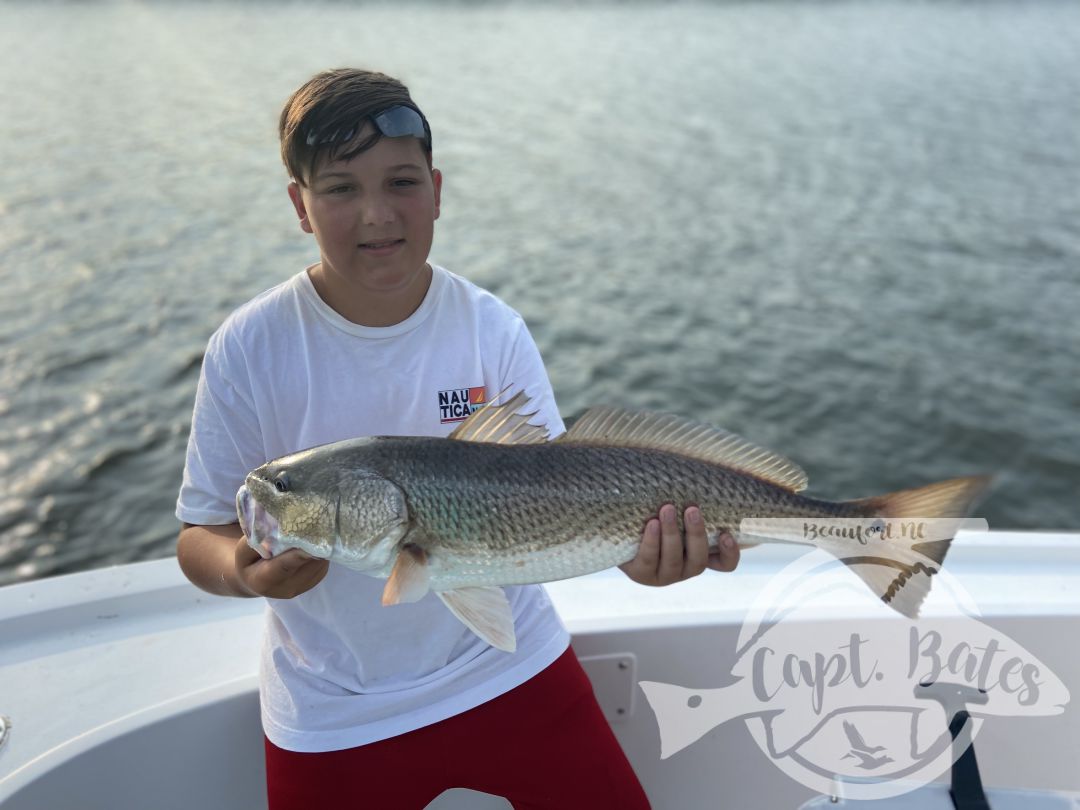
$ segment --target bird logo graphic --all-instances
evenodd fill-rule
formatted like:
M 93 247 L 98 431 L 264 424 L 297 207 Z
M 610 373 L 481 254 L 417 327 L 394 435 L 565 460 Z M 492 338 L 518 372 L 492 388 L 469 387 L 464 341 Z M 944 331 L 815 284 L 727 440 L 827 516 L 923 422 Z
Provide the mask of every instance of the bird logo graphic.
M 855 766 L 865 770 L 874 770 L 894 761 L 888 754 L 876 758 L 874 755 L 886 750 L 886 746 L 871 746 L 867 745 L 857 727 L 853 722 L 843 720 L 842 725 L 846 736 L 851 744 L 851 750 L 841 759 L 857 758 L 861 761 Z

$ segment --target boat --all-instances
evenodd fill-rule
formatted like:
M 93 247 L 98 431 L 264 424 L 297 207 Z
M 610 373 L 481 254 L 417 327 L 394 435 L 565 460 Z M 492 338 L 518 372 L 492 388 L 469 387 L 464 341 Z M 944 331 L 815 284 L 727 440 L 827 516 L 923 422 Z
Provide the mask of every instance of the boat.
M 252 810 L 266 807 L 256 674 L 264 600 L 215 597 L 187 582 L 174 557 L 93 570 L 0 588 L 0 802 L 3 810 Z M 856 801 L 860 780 L 839 774 L 823 787 L 792 778 L 760 744 L 762 716 L 739 717 L 741 706 L 730 706 L 731 717 L 679 751 L 662 758 L 659 720 L 640 683 L 662 683 L 703 690 L 728 685 L 749 608 L 806 550 L 795 546 L 765 546 L 746 551 L 736 573 L 708 573 L 665 589 L 638 586 L 616 570 L 546 585 L 612 728 L 656 807 L 661 810 L 872 807 L 955 808 L 954 764 L 926 777 L 919 785 L 873 801 Z M 995 531 L 958 534 L 945 567 L 977 604 L 981 622 L 1027 650 L 1075 696 L 1080 696 L 1080 533 Z M 1080 712 L 1073 702 L 1038 716 L 996 716 L 983 719 L 965 765 L 977 765 L 979 788 L 991 809 L 1080 808 Z M 814 603 L 814 611 L 797 617 L 797 632 L 810 639 L 848 627 L 865 605 L 841 588 Z M 504 799 L 455 788 L 428 805 L 433 810 L 493 810 L 511 807 Z M 923 614 L 933 616 L 936 584 Z

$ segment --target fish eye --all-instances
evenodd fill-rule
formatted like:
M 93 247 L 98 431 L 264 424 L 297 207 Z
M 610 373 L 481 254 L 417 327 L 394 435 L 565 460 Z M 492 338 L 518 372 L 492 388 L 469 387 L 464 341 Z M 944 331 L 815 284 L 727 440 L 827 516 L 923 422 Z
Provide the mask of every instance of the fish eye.
M 289 475 L 285 472 L 280 472 L 275 478 L 273 482 L 275 487 L 278 491 L 283 493 L 289 491 L 290 487 Z

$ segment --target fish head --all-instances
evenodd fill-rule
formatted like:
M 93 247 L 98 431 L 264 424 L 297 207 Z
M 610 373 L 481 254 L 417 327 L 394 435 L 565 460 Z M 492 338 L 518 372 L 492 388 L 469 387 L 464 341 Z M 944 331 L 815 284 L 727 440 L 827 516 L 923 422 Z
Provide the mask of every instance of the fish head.
M 407 529 L 408 513 L 404 495 L 398 487 L 371 468 L 357 462 L 354 443 L 342 442 L 299 452 L 268 462 L 249 473 L 237 494 L 237 513 L 249 544 L 266 559 L 292 548 L 298 548 L 314 557 L 339 561 L 361 571 L 385 567 L 392 559 L 398 541 Z

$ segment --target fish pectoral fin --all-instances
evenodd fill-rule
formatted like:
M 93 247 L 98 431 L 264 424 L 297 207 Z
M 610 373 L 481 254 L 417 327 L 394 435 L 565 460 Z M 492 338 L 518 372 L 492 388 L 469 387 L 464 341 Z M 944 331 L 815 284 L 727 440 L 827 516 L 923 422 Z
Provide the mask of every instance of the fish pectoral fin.
M 404 545 L 398 555 L 382 595 L 383 606 L 418 601 L 427 593 L 430 587 L 430 581 L 426 551 L 412 543 Z
M 436 592 L 436 594 L 456 617 L 478 636 L 492 646 L 507 652 L 514 652 L 516 648 L 516 639 L 512 611 L 502 587 L 490 586 L 488 587 L 468 587 Z

